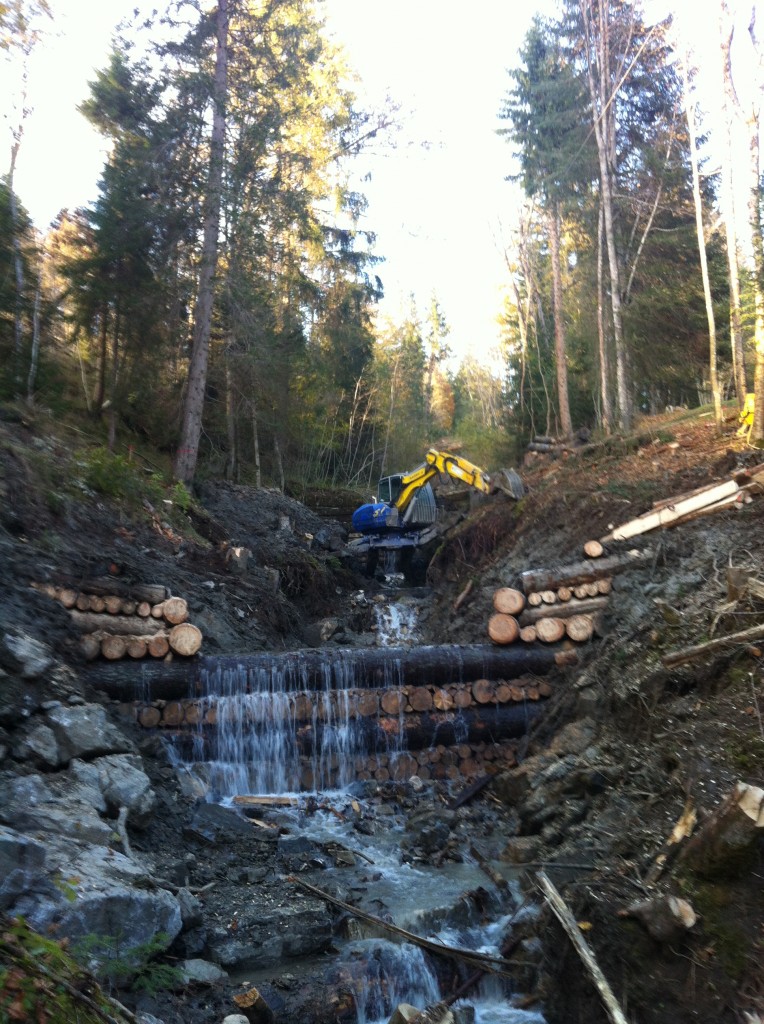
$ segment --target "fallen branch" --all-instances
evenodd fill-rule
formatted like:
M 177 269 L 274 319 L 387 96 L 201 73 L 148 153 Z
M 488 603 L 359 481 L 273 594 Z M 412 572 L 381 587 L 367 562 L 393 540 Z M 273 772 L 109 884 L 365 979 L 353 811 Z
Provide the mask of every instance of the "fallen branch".
M 602 999 L 604 1005 L 613 1024 L 629 1024 L 620 1007 L 609 984 L 598 965 L 575 920 L 560 894 L 547 875 L 542 871 L 535 876 L 548 904 L 567 934 L 588 971 Z
M 665 668 L 672 668 L 731 646 L 744 645 L 749 642 L 764 639 L 764 623 L 748 629 L 665 655 L 661 660 Z
M 313 895 L 368 923 L 402 937 L 408 941 L 430 952 L 477 966 L 484 972 L 506 977 L 513 977 L 506 969 L 519 965 L 505 958 L 449 946 L 424 938 L 342 901 L 335 897 L 295 876 L 287 876 L 286 880 L 300 886 Z

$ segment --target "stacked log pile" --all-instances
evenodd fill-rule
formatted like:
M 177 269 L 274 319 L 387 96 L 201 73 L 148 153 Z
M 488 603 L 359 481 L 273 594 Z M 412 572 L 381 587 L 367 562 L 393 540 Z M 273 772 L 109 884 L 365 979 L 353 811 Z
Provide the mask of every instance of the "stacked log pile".
M 435 717 L 440 713 L 459 712 L 537 702 L 551 695 L 552 687 L 547 680 L 530 676 L 512 680 L 497 680 L 479 679 L 472 682 L 442 686 L 407 686 L 378 689 L 364 688 L 318 692 L 312 691 L 294 691 L 284 711 L 284 716 L 297 723 L 333 720 L 345 715 L 351 720 L 363 718 L 385 723 L 380 728 L 388 734 L 399 726 L 401 715 L 428 714 L 435 724 L 449 721 Z M 142 727 L 174 730 L 187 726 L 215 726 L 218 720 L 219 706 L 216 698 L 190 699 L 123 702 L 120 706 L 121 713 L 132 718 Z M 255 719 L 256 713 L 243 703 L 241 709 L 242 721 Z
M 312 788 L 313 756 L 322 745 L 324 729 L 332 729 L 347 716 L 366 753 L 354 757 L 355 778 L 382 781 L 412 777 L 443 779 L 491 774 L 514 765 L 516 738 L 524 734 L 553 688 L 546 680 L 530 676 L 510 681 L 483 679 L 440 687 L 433 685 L 315 692 L 305 691 L 290 693 L 288 701 L 270 704 L 269 716 L 281 715 L 282 724 L 269 719 L 268 728 L 292 728 L 301 757 L 301 783 L 306 788 Z M 203 748 L 205 757 L 215 758 L 221 716 L 226 713 L 216 698 L 123 703 L 120 711 L 146 729 L 160 729 L 180 751 Z M 236 706 L 237 726 L 255 725 L 262 712 L 261 704 L 243 701 Z
M 202 642 L 202 632 L 188 620 L 189 613 L 186 599 L 171 595 L 166 587 L 159 585 L 139 585 L 131 586 L 108 580 L 81 581 L 78 586 L 41 584 L 31 584 L 34 588 L 57 601 L 67 609 L 74 624 L 81 634 L 80 649 L 86 660 L 91 661 L 99 657 L 112 661 L 128 658 L 135 659 L 147 658 L 166 659 L 176 654 L 187 657 L 199 652 Z
M 566 639 L 579 644 L 591 640 L 600 630 L 602 614 L 607 606 L 612 589 L 612 576 L 635 566 L 648 563 L 653 556 L 651 551 L 632 551 L 607 557 L 600 542 L 588 541 L 583 549 L 588 557 L 580 562 L 556 568 L 529 570 L 520 575 L 522 590 L 501 587 L 493 594 L 494 613 L 488 621 L 488 635 L 495 644 L 528 643 L 556 643 Z

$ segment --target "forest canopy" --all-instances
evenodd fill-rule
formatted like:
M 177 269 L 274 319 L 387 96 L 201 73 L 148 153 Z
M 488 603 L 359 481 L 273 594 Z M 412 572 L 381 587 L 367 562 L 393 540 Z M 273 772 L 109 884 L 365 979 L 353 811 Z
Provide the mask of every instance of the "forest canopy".
M 320 483 L 370 489 L 380 475 L 417 464 L 428 445 L 448 439 L 484 463 L 516 458 L 530 436 L 629 430 L 638 413 L 713 402 L 720 426 L 721 402 L 764 389 L 764 290 L 758 144 L 760 88 L 747 95 L 735 87 L 732 14 L 721 4 L 715 87 L 721 113 L 711 124 L 700 104 L 700 74 L 674 23 L 648 24 L 638 3 L 564 0 L 554 18 L 535 17 L 517 55 L 507 53 L 507 92 L 495 98 L 499 132 L 507 142 L 506 173 L 523 191 L 506 254 L 505 301 L 497 316 L 504 372 L 451 357 L 447 306 L 436 293 L 393 323 L 376 312 L 384 287 L 384 254 L 377 251 L 373 209 L 355 185 L 351 164 L 371 141 L 383 145 L 397 118 L 395 109 L 366 110 L 359 106 L 346 58 L 327 33 L 319 2 L 220 0 L 206 5 L 174 5 L 116 37 L 110 57 L 94 78 L 80 110 L 109 145 L 95 201 L 60 213 L 47 233 L 34 229 L 13 175 L 24 128 L 22 110 L 7 175 L 0 184 L 0 390 L 2 397 L 86 415 L 111 449 L 143 443 L 164 454 L 176 478 L 189 485 L 199 474 L 286 488 Z M 15 0 L 0 6 L 0 49 L 29 54 L 48 5 Z M 731 138 L 744 128 L 750 157 L 747 167 L 731 161 Z M 753 437 L 762 438 L 762 403 L 757 403 Z M 755 20 L 744 42 L 759 54 Z

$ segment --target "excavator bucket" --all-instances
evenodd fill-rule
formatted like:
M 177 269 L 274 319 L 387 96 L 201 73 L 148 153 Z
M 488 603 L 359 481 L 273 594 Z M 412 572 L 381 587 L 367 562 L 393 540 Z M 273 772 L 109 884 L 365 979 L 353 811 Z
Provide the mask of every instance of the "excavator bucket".
M 491 479 L 494 491 L 499 491 L 511 497 L 516 500 L 522 499 L 526 493 L 526 489 L 518 473 L 512 469 L 502 469 L 491 475 Z

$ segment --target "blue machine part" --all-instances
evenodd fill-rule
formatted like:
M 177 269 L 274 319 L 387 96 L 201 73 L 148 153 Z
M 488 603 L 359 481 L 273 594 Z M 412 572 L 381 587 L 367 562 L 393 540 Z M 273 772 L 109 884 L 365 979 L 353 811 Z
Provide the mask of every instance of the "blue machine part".
M 384 531 L 398 527 L 399 523 L 399 517 L 398 510 L 383 502 L 364 504 L 354 512 L 352 518 L 352 530 L 363 534 Z

